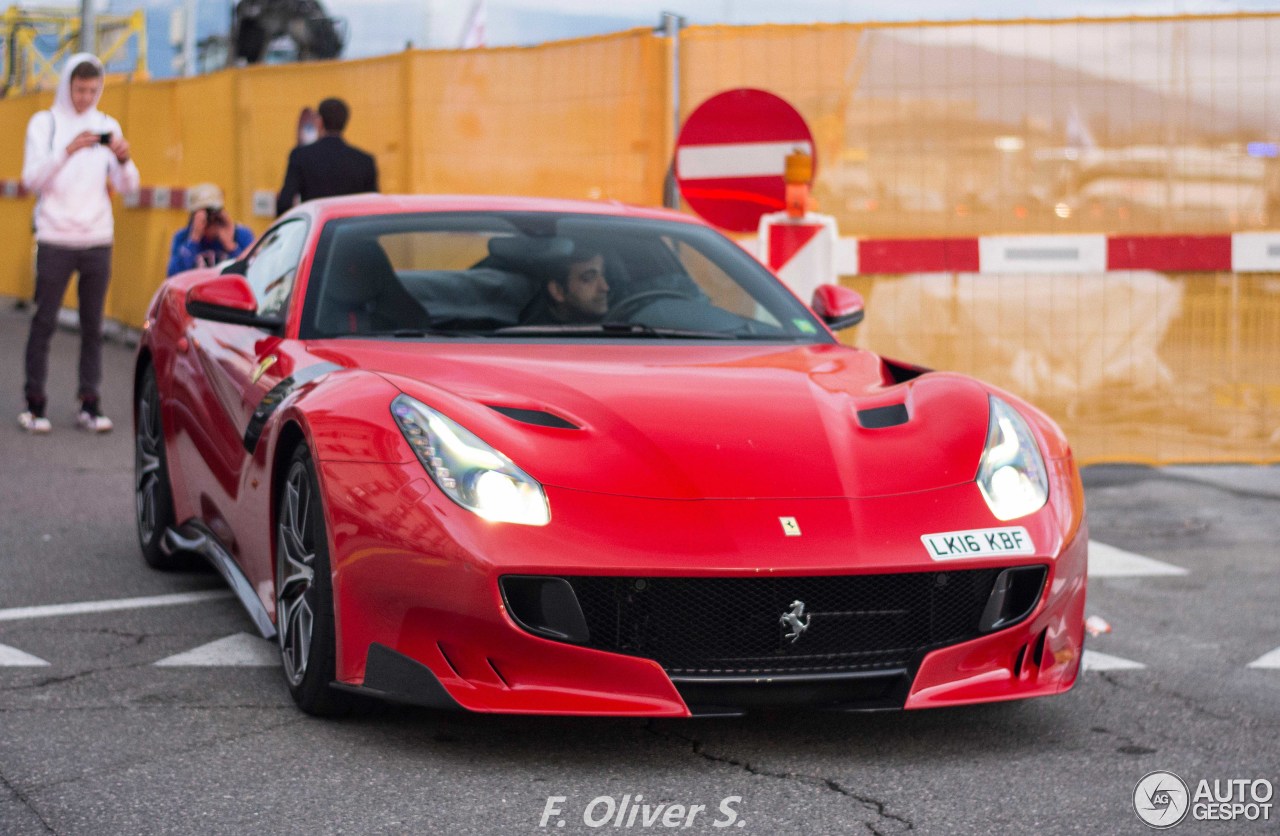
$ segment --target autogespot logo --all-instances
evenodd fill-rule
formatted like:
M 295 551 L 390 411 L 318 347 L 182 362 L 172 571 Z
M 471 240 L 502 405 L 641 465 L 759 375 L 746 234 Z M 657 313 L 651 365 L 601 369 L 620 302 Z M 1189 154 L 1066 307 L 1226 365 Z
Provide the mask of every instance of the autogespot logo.
M 1190 799 L 1187 785 L 1178 775 L 1167 771 L 1153 771 L 1144 776 L 1136 785 L 1133 796 L 1133 804 L 1135 811 L 1144 824 L 1155 829 L 1167 829 L 1179 824 L 1187 815 Z

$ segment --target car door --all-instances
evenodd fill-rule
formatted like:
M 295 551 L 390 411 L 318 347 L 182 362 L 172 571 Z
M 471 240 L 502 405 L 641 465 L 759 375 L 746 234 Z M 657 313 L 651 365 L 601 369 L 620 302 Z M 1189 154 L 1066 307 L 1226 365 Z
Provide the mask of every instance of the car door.
M 189 325 L 188 337 L 203 391 L 198 393 L 201 403 L 192 405 L 193 424 L 189 454 L 192 460 L 182 462 L 185 473 L 205 473 L 211 478 L 190 480 L 204 488 L 200 496 L 192 497 L 194 508 L 216 532 L 224 528 L 241 489 L 241 480 L 249 455 L 243 440 L 255 410 L 265 394 L 292 371 L 292 353 L 282 331 L 194 318 Z M 285 316 L 306 240 L 307 220 L 293 218 L 270 229 L 243 260 L 245 276 L 258 301 L 259 316 Z

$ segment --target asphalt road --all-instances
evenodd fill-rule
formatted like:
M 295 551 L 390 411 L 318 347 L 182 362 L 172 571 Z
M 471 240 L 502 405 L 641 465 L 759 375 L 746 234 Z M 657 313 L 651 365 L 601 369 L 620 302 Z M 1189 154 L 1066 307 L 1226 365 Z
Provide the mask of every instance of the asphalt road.
M 0 304 L 0 493 L 0 834 L 414 833 L 667 832 L 677 820 L 686 832 L 762 834 L 927 833 L 1147 833 L 1132 807 L 1135 785 L 1149 772 L 1168 769 L 1187 781 L 1280 780 L 1280 663 L 1266 660 L 1280 645 L 1280 467 L 1102 468 L 1086 472 L 1092 539 L 1158 562 L 1138 568 L 1167 574 L 1091 577 L 1088 611 L 1113 627 L 1087 643 L 1092 662 L 1073 691 L 1057 698 L 972 708 L 862 715 L 780 712 L 727 720 L 659 721 L 473 716 L 397 707 L 345 721 L 317 721 L 295 711 L 270 652 L 213 573 L 153 573 L 141 561 L 133 528 L 129 382 L 133 350 L 117 342 L 106 345 L 106 408 L 119 424 L 114 434 L 93 438 L 74 429 L 75 334 L 61 331 L 54 341 L 50 437 L 27 437 L 16 428 L 27 316 Z M 1183 821 L 1175 833 L 1275 832 L 1279 810 L 1266 822 Z M 82 612 L 30 608 L 187 594 L 183 603 Z M 192 650 L 207 664 L 157 663 Z M 217 640 L 228 654 L 220 661 L 203 647 Z M 666 818 L 643 826 L 659 805 Z

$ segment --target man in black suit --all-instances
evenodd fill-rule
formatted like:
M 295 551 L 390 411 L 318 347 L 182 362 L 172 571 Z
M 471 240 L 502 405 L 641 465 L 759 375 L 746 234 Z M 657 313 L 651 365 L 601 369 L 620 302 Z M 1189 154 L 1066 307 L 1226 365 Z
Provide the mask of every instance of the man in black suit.
M 295 205 L 296 198 L 304 201 L 324 197 L 378 191 L 377 164 L 371 155 L 346 143 L 341 136 L 349 117 L 349 109 L 341 99 L 329 98 L 321 102 L 318 109 L 322 125 L 322 134 L 313 144 L 296 146 L 290 153 L 284 183 L 277 199 L 277 215 L 283 214 Z

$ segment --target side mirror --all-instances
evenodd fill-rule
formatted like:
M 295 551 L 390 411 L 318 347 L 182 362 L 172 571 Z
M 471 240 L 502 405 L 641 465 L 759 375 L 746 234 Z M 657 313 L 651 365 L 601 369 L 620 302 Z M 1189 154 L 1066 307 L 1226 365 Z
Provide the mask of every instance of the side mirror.
M 835 332 L 859 324 L 865 316 L 864 302 L 860 293 L 846 287 L 830 284 L 822 284 L 815 289 L 812 299 L 811 307 L 823 322 Z
M 257 301 L 245 277 L 235 274 L 224 274 L 205 278 L 192 285 L 186 296 L 186 311 L 193 317 L 232 324 L 243 325 L 271 330 L 277 329 L 283 325 L 283 320 L 277 317 L 264 317 L 257 314 Z

